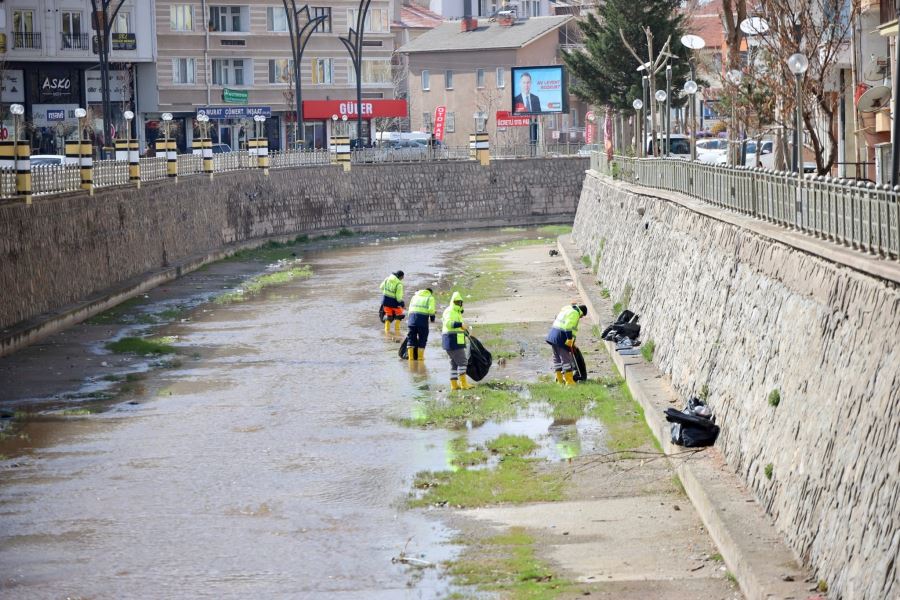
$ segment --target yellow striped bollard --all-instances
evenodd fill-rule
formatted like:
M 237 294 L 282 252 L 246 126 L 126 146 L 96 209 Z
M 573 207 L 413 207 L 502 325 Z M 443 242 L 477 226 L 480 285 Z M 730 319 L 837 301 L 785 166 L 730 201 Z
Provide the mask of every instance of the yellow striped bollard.
M 489 139 L 489 134 L 485 132 L 475 133 L 475 144 L 476 158 L 482 166 L 486 166 L 490 164 Z
M 211 138 L 203 138 L 202 143 L 203 171 L 208 174 L 210 179 L 213 179 L 214 167 L 213 152 L 212 148 L 213 144 Z
M 140 188 L 141 182 L 140 164 L 139 143 L 137 140 L 129 140 L 127 144 L 128 148 L 129 174 L 129 178 L 130 182 L 135 184 L 137 188 Z
M 335 137 L 332 141 L 336 157 L 336 162 L 343 167 L 345 172 L 350 171 L 351 167 L 351 154 L 350 137 Z
M 80 145 L 79 159 L 81 180 L 81 189 L 86 190 L 92 196 L 94 192 L 93 171 L 93 155 L 92 144 L 89 139 L 82 139 Z
M 175 140 L 169 140 L 166 147 L 167 151 L 166 153 L 167 163 L 167 176 L 177 181 L 178 174 L 177 161 L 177 144 Z
M 258 138 L 257 157 L 258 167 L 263 170 L 264 175 L 269 175 L 269 168 L 268 139 L 266 138 Z
M 30 161 L 30 147 L 28 141 L 1 141 L 0 146 L 0 167 L 10 170 L 15 178 L 16 194 L 22 197 L 26 204 L 32 204 L 32 183 Z
M 258 157 L 258 140 L 255 138 L 251 138 L 247 140 L 248 148 L 248 154 L 250 159 L 249 168 L 257 168 L 258 166 L 257 155 Z
M 155 158 L 166 158 L 166 141 L 158 138 L 155 142 Z
M 470 159 L 477 159 L 476 142 L 476 134 L 469 134 L 469 153 Z
M 128 160 L 128 142 L 124 140 L 115 140 L 115 161 L 124 161 Z

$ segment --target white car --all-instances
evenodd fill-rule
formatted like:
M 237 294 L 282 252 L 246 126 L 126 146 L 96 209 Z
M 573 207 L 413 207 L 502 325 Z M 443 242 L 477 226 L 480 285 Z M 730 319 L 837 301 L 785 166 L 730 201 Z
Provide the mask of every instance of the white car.
M 713 164 L 718 164 L 718 158 L 726 156 L 728 142 L 724 139 L 718 138 L 699 139 L 696 143 L 696 148 L 697 160 L 701 162 Z
M 62 155 L 32 155 L 30 158 L 31 167 L 49 165 L 77 165 L 80 161 L 76 158 L 68 158 Z
M 761 144 L 762 150 L 760 160 L 760 166 L 766 169 L 774 169 L 774 142 L 771 140 L 763 140 Z M 728 163 L 727 149 L 707 153 L 701 159 L 698 152 L 698 159 L 710 164 L 717 164 L 724 165 Z M 757 167 L 757 144 L 756 140 L 748 140 L 746 143 L 745 165 L 751 167 Z M 725 144 L 727 148 L 727 140 L 722 140 Z

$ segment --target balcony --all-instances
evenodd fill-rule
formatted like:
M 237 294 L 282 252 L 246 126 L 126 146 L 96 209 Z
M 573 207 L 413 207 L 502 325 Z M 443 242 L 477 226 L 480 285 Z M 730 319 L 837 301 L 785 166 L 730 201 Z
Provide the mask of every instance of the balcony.
M 90 50 L 90 44 L 89 35 L 80 33 L 72 34 L 62 33 L 60 49 L 64 51 L 83 51 Z
M 13 47 L 16 49 L 42 49 L 41 38 L 41 33 L 37 32 L 15 32 L 12 34 L 13 38 Z

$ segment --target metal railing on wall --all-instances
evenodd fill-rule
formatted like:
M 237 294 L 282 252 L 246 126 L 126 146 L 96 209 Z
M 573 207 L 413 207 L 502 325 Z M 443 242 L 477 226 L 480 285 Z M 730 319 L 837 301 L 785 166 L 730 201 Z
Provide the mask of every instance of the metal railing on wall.
M 651 158 L 643 159 L 615 155 L 610 161 L 603 152 L 593 152 L 591 159 L 591 170 L 634 184 L 681 193 L 711 204 L 865 251 L 887 257 L 900 258 L 900 190 L 863 181 L 841 179 L 827 176 L 805 175 L 801 177 L 796 173 L 753 168 L 720 166 L 676 159 Z
M 462 161 L 474 161 L 471 146 L 459 147 L 440 146 L 432 148 L 424 146 L 420 148 L 373 148 L 352 150 L 351 161 L 355 164 Z M 86 189 L 78 158 L 66 158 L 64 164 L 41 164 L 32 166 L 32 191 L 35 196 L 73 192 Z M 491 147 L 490 152 L 493 159 L 530 158 L 567 158 L 575 156 L 586 156 L 583 145 L 556 145 L 540 147 L 524 145 Z M 336 154 L 327 150 L 313 150 L 299 149 L 269 152 L 269 169 L 319 166 L 335 164 Z M 133 184 L 128 160 L 94 160 L 91 166 L 92 170 L 89 176 L 92 188 L 97 188 Z M 258 170 L 257 157 L 248 150 L 213 154 L 213 173 L 241 170 Z M 148 182 L 170 178 L 166 157 L 139 158 L 140 182 Z M 178 176 L 186 176 L 204 173 L 203 159 L 200 154 L 180 154 L 176 159 Z M 12 198 L 17 196 L 15 169 L 4 166 L 0 168 L 0 198 Z

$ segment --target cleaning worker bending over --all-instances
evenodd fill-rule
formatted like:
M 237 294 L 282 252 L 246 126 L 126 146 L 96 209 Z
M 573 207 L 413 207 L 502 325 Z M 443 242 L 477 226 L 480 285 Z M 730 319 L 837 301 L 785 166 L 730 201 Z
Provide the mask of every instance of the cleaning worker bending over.
M 587 305 L 577 305 L 573 303 L 562 308 L 555 320 L 546 338 L 546 342 L 551 345 L 553 352 L 553 366 L 557 383 L 569 385 L 575 385 L 574 377 L 575 359 L 573 352 L 580 319 L 587 314 Z
M 428 288 L 417 291 L 412 298 L 409 307 L 408 333 L 407 344 L 408 359 L 410 363 L 417 361 L 424 361 L 424 353 L 429 333 L 429 320 L 434 323 L 436 307 L 432 289 Z
M 467 361 L 466 347 L 468 327 L 464 324 L 462 316 L 463 310 L 463 300 L 460 292 L 453 292 L 450 305 L 444 310 L 442 318 L 443 325 L 442 330 L 442 346 L 449 356 L 450 362 L 450 376 L 451 390 L 464 390 L 473 388 L 468 382 L 466 374 Z
M 385 315 L 384 327 L 385 333 L 390 333 L 390 323 L 394 321 L 394 333 L 399 335 L 400 322 L 403 318 L 404 314 L 404 290 L 402 282 L 404 275 L 403 270 L 398 270 L 386 278 L 381 284 L 380 289 L 383 295 L 382 301 L 382 305 Z

